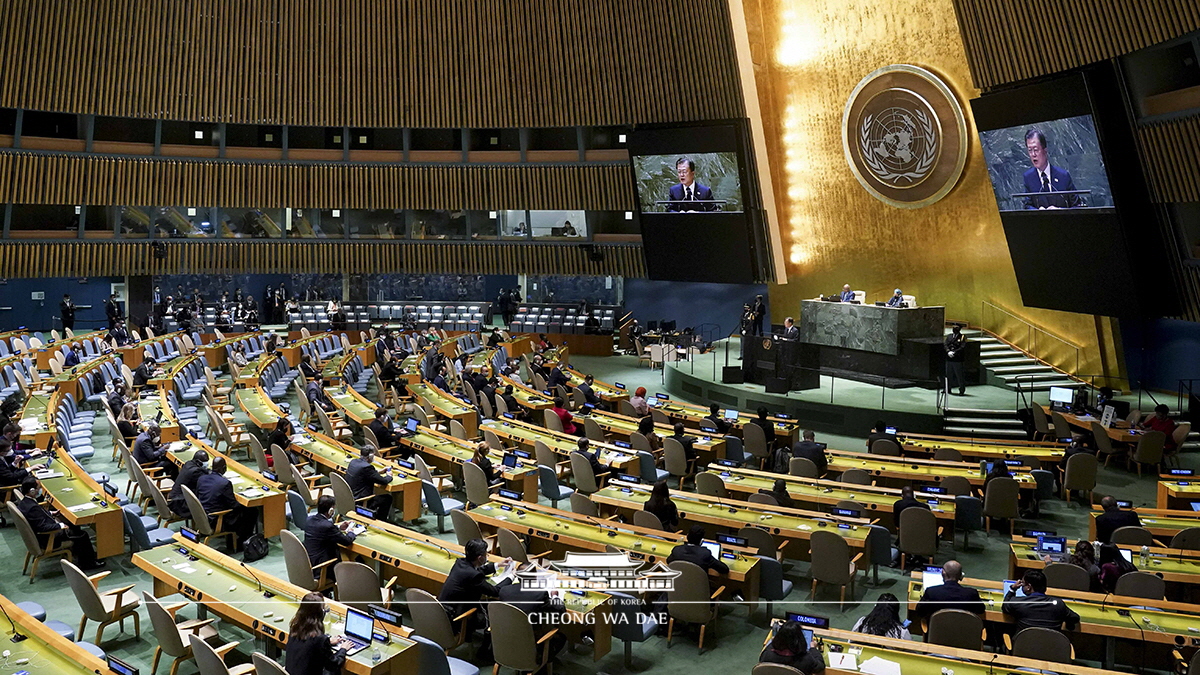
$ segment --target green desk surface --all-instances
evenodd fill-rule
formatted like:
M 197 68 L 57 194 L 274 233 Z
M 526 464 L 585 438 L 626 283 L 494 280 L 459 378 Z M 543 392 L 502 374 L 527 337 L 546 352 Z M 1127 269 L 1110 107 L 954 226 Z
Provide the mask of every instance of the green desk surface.
M 43 383 L 55 385 L 80 379 L 83 375 L 101 367 L 104 363 L 117 358 L 116 352 L 85 362 L 66 370 L 59 374 L 48 378 L 43 378 Z
M 278 493 L 282 491 L 272 487 L 260 474 L 246 466 L 239 463 L 228 463 L 225 475 L 231 482 L 236 493 L 248 499 L 254 499 Z M 198 448 L 188 441 L 179 441 L 169 444 L 169 454 L 177 464 L 182 464 L 192 459 Z M 210 463 L 212 458 L 210 452 Z
M 519 383 L 504 375 L 501 380 L 504 385 L 513 385 L 513 396 L 522 406 L 535 409 L 542 409 L 552 407 L 553 401 L 542 394 L 525 385 Z
M 449 417 L 456 417 L 473 413 L 474 409 L 463 404 L 460 400 L 437 388 L 425 383 L 416 383 L 408 385 L 409 392 L 420 399 L 428 402 L 439 414 Z
M 435 433 L 427 427 L 418 427 L 418 431 L 412 435 L 401 438 L 401 443 L 433 456 L 444 458 L 455 463 L 465 463 L 472 460 L 474 453 L 473 443 Z M 491 448 L 488 455 L 497 471 L 502 471 L 506 479 L 524 475 L 530 471 L 536 471 L 536 465 L 519 459 L 517 469 L 509 469 L 501 464 L 506 453 L 496 448 Z
M 808 502 L 816 500 L 824 502 L 835 502 L 845 500 L 857 501 L 868 508 L 867 516 L 873 511 L 885 511 L 890 517 L 892 506 L 901 498 L 897 490 L 895 494 L 872 491 L 866 486 L 838 487 L 847 485 L 833 482 L 778 475 L 762 476 L 750 475 L 735 471 L 725 471 L 719 472 L 710 470 L 706 473 L 718 475 L 729 489 L 742 492 L 757 492 L 764 489 L 771 490 L 776 480 L 781 479 L 786 481 L 788 493 L 799 501 Z M 955 500 L 941 495 L 917 495 L 921 499 L 937 498 L 939 503 L 931 508 L 936 514 L 953 514 L 955 510 Z
M 52 472 L 64 474 L 60 477 L 48 478 L 38 478 L 38 482 L 65 509 L 80 508 L 71 512 L 78 518 L 87 518 L 103 512 L 120 510 L 119 506 L 90 479 L 87 473 L 70 455 L 61 454 L 48 465 Z M 30 462 L 40 466 L 46 462 L 43 458 Z M 102 507 L 99 503 L 101 499 L 108 504 Z M 100 500 L 91 501 L 93 496 L 98 496 Z
M 243 388 L 235 390 L 236 397 L 241 407 L 259 428 L 273 428 L 280 417 L 280 410 L 258 386 L 250 388 Z
M 490 429 L 499 436 L 517 438 L 531 445 L 536 441 L 542 441 L 557 454 L 567 457 L 569 453 L 578 449 L 577 438 L 559 434 L 534 426 L 507 421 L 487 420 L 480 425 L 480 429 Z M 637 455 L 632 452 L 623 452 L 610 449 L 593 442 L 592 447 L 601 447 L 598 460 L 606 466 L 620 465 L 637 460 Z
M 634 533 L 619 526 L 605 527 L 575 520 L 568 520 L 539 512 L 496 502 L 490 502 L 473 509 L 469 512 L 505 522 L 519 533 L 521 528 L 531 528 L 539 531 L 571 537 L 593 543 L 601 550 L 606 545 L 646 555 L 651 563 L 656 559 L 665 560 L 682 540 L 665 534 L 661 537 Z M 746 574 L 758 563 L 756 558 L 739 556 L 734 559 L 721 559 L 729 566 L 731 573 Z
M 47 393 L 31 394 L 25 404 L 20 417 L 20 421 L 31 420 L 36 420 L 40 429 L 42 423 L 48 423 L 47 413 L 51 395 Z M 26 422 L 25 424 L 32 427 L 32 423 Z
M 889 458 L 863 453 L 829 450 L 827 454 L 829 470 L 838 473 L 851 469 L 861 469 L 871 472 L 879 471 L 917 477 L 923 480 L 937 481 L 950 476 L 960 476 L 975 482 L 983 482 L 984 478 L 977 465 L 967 462 L 948 462 L 928 463 L 928 460 L 919 460 L 900 458 Z M 1036 482 L 1028 472 L 1023 473 L 1013 472 L 1012 476 L 1022 487 L 1031 488 L 1036 486 Z
M 353 390 L 349 390 L 345 393 L 341 393 L 341 386 L 336 387 L 326 387 L 325 391 L 327 395 L 335 405 L 345 410 L 356 419 L 365 419 L 370 420 L 374 419 L 374 413 L 377 405 L 363 400 Z
M 982 457 L 993 456 L 998 457 L 1013 458 L 1025 456 L 1037 458 L 1044 461 L 1061 461 L 1065 454 L 1061 448 L 1029 446 L 993 445 L 966 442 L 938 441 L 926 439 L 905 439 L 902 443 L 902 448 L 915 448 L 927 450 L 932 454 L 935 449 L 946 448 L 960 451 L 965 456 Z
M 0 672 L 9 673 L 26 672 L 30 675 L 60 675 L 67 674 L 90 675 L 98 671 L 72 658 L 74 654 L 67 653 L 76 646 L 63 638 L 46 630 L 38 630 L 33 624 L 41 624 L 35 619 L 14 606 L 7 610 L 11 619 L 16 625 L 19 632 L 28 638 L 18 643 L 11 642 L 12 630 L 6 625 L 2 632 L 4 649 L 10 655 L 0 659 Z M 20 659 L 28 659 L 27 663 L 17 664 Z M 108 673 L 107 668 L 98 672 Z
M 693 500 L 678 494 L 672 494 L 672 501 L 677 507 L 681 520 L 704 521 L 719 519 L 736 521 L 748 526 L 755 526 L 805 534 L 821 529 L 827 529 L 840 535 L 854 545 L 862 545 L 870 531 L 870 527 L 854 525 L 849 529 L 837 527 L 832 520 L 803 517 L 771 511 L 770 507 L 758 508 L 749 507 L 742 503 L 722 505 Z M 649 497 L 649 489 L 632 488 L 629 493 L 618 487 L 607 487 L 593 495 L 625 503 L 625 507 L 640 511 Z M 822 521 L 828 525 L 822 526 Z
M 154 420 L 160 411 L 164 414 L 159 426 L 168 426 L 177 425 L 177 423 L 174 412 L 169 405 L 164 405 L 164 400 L 161 395 L 156 395 L 138 399 L 138 406 L 140 419 L 150 421 Z
M 593 392 L 605 400 L 618 400 L 622 399 L 627 400 L 630 395 L 627 390 L 619 389 L 612 385 L 598 380 L 593 380 L 592 386 Z M 569 382 L 572 386 L 576 387 L 583 383 L 585 378 L 583 374 L 571 368 L 564 368 L 564 373 L 568 376 Z
M 627 436 L 638 430 L 639 422 L 631 418 L 602 411 L 593 411 L 588 414 L 575 414 L 575 420 L 582 420 L 590 418 L 603 428 L 611 429 L 622 435 Z M 714 451 L 725 444 L 723 437 L 693 433 L 689 435 L 697 439 L 693 446 L 698 449 Z M 664 437 L 673 435 L 674 431 L 670 425 L 656 424 L 656 432 Z
M 1189 583 L 1200 583 L 1200 558 L 1167 554 L 1156 552 L 1151 554 L 1147 564 L 1142 564 L 1138 547 L 1122 545 L 1121 548 L 1134 550 L 1133 559 L 1133 564 L 1141 571 L 1171 575 L 1175 577 L 1190 577 Z M 1015 542 L 1010 545 L 1012 554 L 1016 560 L 1041 561 L 1040 555 L 1034 551 L 1036 543 L 1027 543 Z M 1073 542 L 1067 543 L 1073 546 Z
M 351 461 L 360 456 L 356 449 L 329 441 L 306 432 L 293 435 L 291 442 L 303 452 L 311 453 L 323 465 L 331 467 L 343 474 Z M 417 477 L 408 475 L 391 461 L 377 457 L 371 462 L 381 473 L 390 467 L 393 471 L 393 480 L 389 485 L 380 487 L 388 491 L 396 491 L 407 482 L 418 481 Z
M 1172 492 L 1177 494 L 1184 493 L 1195 493 L 1200 494 L 1200 481 L 1194 479 L 1178 481 L 1180 480 L 1159 481 L 1161 484 L 1165 484 L 1166 488 Z
M 263 572 L 255 571 L 264 586 L 272 589 L 276 594 L 268 599 L 258 590 L 259 584 L 241 567 L 227 568 L 199 554 L 194 562 L 177 550 L 182 544 L 176 543 L 136 553 L 134 557 L 142 563 L 138 565 L 155 576 L 168 575 L 178 578 L 195 593 L 183 592 L 184 597 L 208 606 L 227 606 L 257 618 L 279 632 L 280 643 L 286 643 L 290 620 L 298 610 L 303 594 L 298 597 L 287 589 L 287 585 Z M 390 644 L 373 643 L 379 647 L 385 661 L 416 643 L 394 637 Z M 326 617 L 326 632 L 332 635 L 344 633 L 340 616 L 331 611 Z M 348 658 L 369 666 L 371 662 L 371 648 Z M 194 555 L 201 552 L 197 549 L 186 546 Z
M 1196 527 L 1200 527 L 1200 513 L 1195 518 L 1179 517 L 1143 516 L 1140 519 L 1143 526 L 1153 530 L 1182 530 Z
M 671 415 L 699 420 L 709 415 L 709 409 L 681 403 L 668 399 L 654 399 L 658 402 L 654 404 L 657 409 Z M 797 428 L 796 424 L 778 421 L 773 421 L 776 435 L 790 435 L 796 433 Z M 740 427 L 753 422 L 757 417 L 744 412 L 739 412 L 736 425 Z

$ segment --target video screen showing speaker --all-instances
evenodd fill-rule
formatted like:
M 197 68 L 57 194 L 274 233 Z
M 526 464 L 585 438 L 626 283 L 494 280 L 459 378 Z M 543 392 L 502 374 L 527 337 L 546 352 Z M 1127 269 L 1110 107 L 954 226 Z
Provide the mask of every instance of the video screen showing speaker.
M 676 125 L 644 125 L 631 131 L 628 141 L 632 179 L 639 205 L 635 214 L 640 226 L 648 276 L 656 280 L 750 283 L 755 279 L 753 227 L 759 215 L 757 190 L 747 176 L 746 127 L 744 119 L 691 126 Z
M 1036 210 L 1096 209 L 1113 207 L 1111 190 L 1094 118 L 1089 114 L 1036 122 L 980 132 L 980 140 L 992 185 L 1000 211 Z

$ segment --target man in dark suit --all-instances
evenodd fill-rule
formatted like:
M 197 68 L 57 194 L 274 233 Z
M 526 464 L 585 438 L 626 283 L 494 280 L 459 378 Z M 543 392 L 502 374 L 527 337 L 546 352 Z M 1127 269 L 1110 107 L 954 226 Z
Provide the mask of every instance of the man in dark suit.
M 155 466 L 162 468 L 163 472 L 174 480 L 178 474 L 178 468 L 167 458 L 168 448 L 161 444 L 161 431 L 157 423 L 149 422 L 145 431 L 136 437 L 132 451 L 132 457 L 138 464 L 144 468 Z
M 849 284 L 845 284 L 843 288 L 839 298 L 840 302 L 851 302 L 855 300 L 855 295 Z
M 447 370 L 445 366 L 441 366 L 438 371 L 436 376 L 432 380 L 432 385 L 444 391 L 449 391 L 449 387 L 446 378 Z
M 594 376 L 588 373 L 582 383 L 575 388 L 583 394 L 586 403 L 598 408 L 603 408 L 603 402 L 596 394 L 593 388 Z
M 552 389 L 558 386 L 566 386 L 570 381 L 561 368 L 559 364 L 555 364 L 553 368 L 550 371 L 547 384 Z
M 1049 195 L 1055 192 L 1072 191 L 1076 189 L 1069 172 L 1065 169 L 1050 164 L 1047 149 L 1045 134 L 1039 129 L 1030 129 L 1025 136 L 1026 148 L 1033 166 L 1023 174 L 1025 193 L 1045 193 Z M 1069 208 L 1082 206 L 1082 202 L 1077 194 L 1047 196 L 1031 196 L 1025 198 L 1024 207 L 1031 210 Z
M 105 313 L 107 318 L 110 330 L 115 328 L 119 320 L 123 318 L 123 313 L 117 298 L 117 293 L 112 293 L 104 302 Z
M 827 469 L 827 459 L 824 448 L 822 445 L 815 442 L 815 433 L 811 430 L 804 430 L 801 441 L 796 443 L 792 448 L 791 455 L 793 458 L 802 457 L 810 460 L 817 466 L 818 476 L 823 475 Z
M 108 339 L 113 342 L 119 347 L 129 345 L 134 341 L 126 328 L 123 319 L 118 318 L 113 322 L 113 326 L 108 335 Z
M 539 638 L 560 625 L 561 621 L 550 617 L 566 615 L 566 608 L 561 598 L 552 596 L 545 590 L 522 590 L 520 583 L 510 583 L 498 588 L 499 601 L 513 605 L 527 615 L 536 615 L 539 621 L 534 625 L 535 637 Z M 549 652 L 552 656 L 558 653 L 567 643 L 567 638 L 560 631 L 551 641 Z M 525 568 L 529 571 L 535 571 L 539 568 L 533 563 Z
M 29 476 L 28 470 L 23 467 L 24 460 L 15 453 L 12 443 L 6 438 L 0 438 L 0 486 L 21 485 Z
M 872 444 L 877 440 L 884 439 L 889 440 L 899 445 L 899 441 L 895 434 L 887 433 L 885 423 L 881 420 L 876 422 L 871 434 L 867 438 L 866 444 L 869 453 Z
M 758 336 L 763 334 L 763 324 L 767 310 L 763 295 L 758 294 L 751 308 L 751 335 Z
M 339 525 L 333 524 L 332 517 L 336 502 L 332 495 L 324 494 L 318 500 L 316 513 L 309 517 L 304 528 L 304 545 L 311 564 L 314 568 L 327 561 L 339 559 L 339 546 L 348 546 L 357 538 L 354 534 L 346 531 L 352 521 L 345 520 Z M 315 576 L 320 574 L 314 571 Z
M 1110 543 L 1112 535 L 1118 528 L 1128 526 L 1141 527 L 1139 515 L 1133 510 L 1121 510 L 1115 497 L 1110 495 L 1104 497 L 1101 502 L 1103 513 L 1096 517 L 1096 530 L 1097 540 L 1102 543 Z
M 119 417 L 122 411 L 124 406 L 127 402 L 126 397 L 125 385 L 123 379 L 114 379 L 112 391 L 109 394 L 106 401 L 109 408 L 115 418 Z
M 225 477 L 226 463 L 224 457 L 216 457 L 212 462 L 212 470 L 201 474 L 196 480 L 196 495 L 206 513 L 210 515 L 210 524 L 215 526 L 218 519 L 210 514 L 229 510 L 224 516 L 223 523 L 224 529 L 235 532 L 235 551 L 242 550 L 244 543 L 254 532 L 257 526 L 257 512 L 237 502 L 231 481 Z
M 580 437 L 577 442 L 577 451 L 589 464 L 598 482 L 601 480 L 600 475 L 606 472 L 605 468 L 600 462 L 598 458 L 597 453 L 590 451 L 590 443 L 589 439 L 585 437 Z
M 192 458 L 183 464 L 168 496 L 169 506 L 172 511 L 179 516 L 190 517 L 190 511 L 181 488 L 186 487 L 196 493 L 198 480 L 207 470 L 208 454 L 203 450 L 199 450 L 194 453 Z
M 695 161 L 685 157 L 680 157 L 675 164 L 679 183 L 671 186 L 669 191 L 667 211 L 673 212 L 696 211 L 716 211 L 716 205 L 708 201 L 713 199 L 712 189 L 695 181 Z M 697 204 L 696 200 L 706 202 Z
M 952 560 L 945 563 L 942 570 L 943 584 L 925 589 L 921 598 L 916 607 L 916 615 L 926 620 L 941 609 L 961 609 L 982 616 L 985 612 L 986 608 L 977 590 L 961 586 L 960 582 L 963 577 L 962 565 L 958 562 Z
M 901 513 L 906 509 L 912 507 L 923 508 L 929 511 L 930 507 L 926 503 L 915 499 L 913 490 L 911 486 L 902 487 L 901 499 L 895 502 L 893 508 L 894 523 L 897 529 L 899 528 Z
M 387 449 L 395 447 L 398 443 L 397 436 L 393 430 L 390 418 L 385 408 L 380 407 L 375 410 L 375 415 L 373 421 L 368 425 L 380 445 L 380 449 Z
M 321 380 L 311 380 L 306 387 L 306 397 L 313 408 L 319 407 L 326 412 L 332 412 L 335 408 L 327 396 L 321 384 Z
M 464 556 L 455 561 L 437 598 L 445 607 L 450 617 L 454 618 L 471 609 L 479 610 L 467 619 L 469 627 L 486 625 L 486 617 L 485 608 L 480 605 L 482 598 L 498 598 L 501 589 L 513 583 L 512 579 L 505 579 L 495 586 L 487 578 L 496 572 L 496 565 L 487 561 L 488 545 L 481 539 L 471 539 L 464 547 Z M 486 642 L 481 648 L 490 652 L 490 642 Z M 511 559 L 505 559 L 504 564 L 511 565 Z
M 1023 579 L 1019 584 L 1015 584 L 1003 599 L 1002 608 L 1003 613 L 1013 616 L 1016 621 L 1014 633 L 1030 627 L 1047 628 L 1060 631 L 1065 625 L 1068 630 L 1074 629 L 1080 621 L 1080 616 L 1061 599 L 1050 597 L 1045 594 L 1047 583 L 1045 573 L 1039 569 L 1030 569 L 1025 572 Z M 1022 592 L 1022 596 L 1017 595 L 1018 589 Z
M 309 381 L 320 378 L 321 372 L 312 363 L 311 355 L 307 354 L 302 354 L 299 366 L 299 370 L 305 381 Z
M 784 329 L 782 335 L 781 334 L 782 339 L 789 341 L 797 341 L 799 338 L 799 329 L 794 325 L 794 321 L 792 317 L 786 317 L 784 324 Z
M 149 379 L 153 377 L 157 365 L 155 359 L 149 356 L 145 356 L 143 361 L 133 372 L 133 384 L 134 388 L 139 390 L 147 385 Z
M 64 294 L 62 301 L 60 303 L 60 316 L 64 330 L 73 330 L 75 322 L 75 314 L 76 308 L 71 299 L 70 294 Z
M 944 349 L 946 356 L 946 392 L 950 393 L 956 381 L 959 395 L 965 395 L 965 378 L 964 367 L 967 338 L 961 334 L 962 326 L 955 323 L 952 329 L 952 334 L 946 337 L 944 341 Z
M 689 435 L 685 433 L 685 425 L 680 422 L 676 422 L 673 426 L 673 433 L 670 437 L 679 442 L 683 447 L 687 460 L 697 459 L 697 455 L 694 446 L 697 439 L 693 436 Z
M 509 412 L 517 417 L 523 417 L 523 410 L 514 395 L 514 386 L 510 384 L 505 386 L 502 394 L 497 395 L 503 399 Z
M 387 493 L 374 495 L 374 485 L 387 485 L 392 482 L 391 469 L 386 469 L 382 475 L 372 463 L 376 450 L 372 445 L 364 445 L 360 451 L 360 457 L 351 460 L 347 468 L 346 477 L 347 482 L 353 493 L 356 500 L 371 497 L 366 506 L 376 513 L 376 518 L 387 521 L 392 505 L 392 496 Z
M 714 403 L 710 405 L 710 414 L 701 421 L 707 421 L 720 434 L 727 434 L 731 426 L 724 418 L 721 413 L 721 409 L 718 404 Z
M 39 484 L 33 478 L 27 478 L 21 485 L 21 491 L 24 497 L 15 504 L 25 518 L 36 535 L 41 546 L 45 547 L 52 533 L 58 533 L 57 541 L 70 540 L 74 563 L 85 571 L 106 566 L 104 561 L 97 561 L 94 548 L 88 535 L 81 528 L 58 521 L 43 505 L 44 495 Z
M 701 545 L 705 532 L 704 526 L 699 524 L 693 524 L 689 530 L 686 539 L 687 543 L 676 546 L 668 557 L 667 563 L 679 560 L 691 562 L 706 570 L 713 570 L 720 574 L 728 574 L 729 570 L 727 565 L 714 557 L 710 551 Z

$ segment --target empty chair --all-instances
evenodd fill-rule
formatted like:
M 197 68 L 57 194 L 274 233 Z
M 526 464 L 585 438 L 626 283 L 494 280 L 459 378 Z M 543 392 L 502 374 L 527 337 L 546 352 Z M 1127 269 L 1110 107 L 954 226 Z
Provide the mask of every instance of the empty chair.
M 445 651 L 435 642 L 421 636 L 413 635 L 409 637 L 416 643 L 413 648 L 417 656 L 417 662 L 412 672 L 422 675 L 477 675 L 479 667 L 469 662 L 457 658 L 449 657 Z M 264 672 L 260 670 L 256 675 L 274 675 L 270 672 Z M 285 675 L 281 669 L 278 675 Z
M 577 514 L 594 517 L 599 517 L 598 509 L 594 502 L 586 495 L 573 492 L 570 496 L 571 511 Z
M 470 608 L 459 616 L 451 618 L 445 607 L 432 595 L 421 589 L 410 588 L 405 591 L 405 599 L 413 624 L 413 634 L 433 642 L 446 651 L 456 648 L 464 643 L 470 624 L 466 619 L 477 612 L 478 608 Z M 454 628 L 455 623 L 461 627 L 457 633 Z
M 702 653 L 708 625 L 717 617 L 717 608 L 714 602 L 726 588 L 722 586 L 711 592 L 707 572 L 693 563 L 679 560 L 669 563 L 670 568 L 680 573 L 675 579 L 673 589 L 667 591 L 668 631 L 668 647 L 673 637 L 673 631 L 676 620 L 690 624 L 700 624 L 698 648 Z
M 609 594 L 612 598 L 611 612 L 613 617 L 612 628 L 612 637 L 620 640 L 624 643 L 625 667 L 628 671 L 632 665 L 632 643 L 646 641 L 656 633 L 659 625 L 654 617 L 645 610 L 647 609 L 641 600 L 631 595 L 610 591 Z
M 818 478 L 819 474 L 817 466 L 812 460 L 802 457 L 792 457 L 789 463 L 789 475 L 810 478 Z
M 398 577 L 393 576 L 381 587 L 376 571 L 369 566 L 356 562 L 341 562 L 334 566 L 334 574 L 338 601 L 363 612 L 369 612 L 369 604 L 388 606 L 391 601 L 391 588 Z
M 1164 433 L 1159 431 L 1148 431 L 1140 435 L 1134 451 L 1127 457 L 1127 466 L 1129 462 L 1136 463 L 1139 477 L 1141 476 L 1143 464 L 1158 467 L 1162 463 L 1166 437 Z
M 1035 432 L 1035 440 L 1042 440 L 1050 438 L 1055 438 L 1055 430 L 1051 422 L 1044 409 L 1040 405 L 1034 404 L 1031 409 L 1034 422 Z
M 431 481 L 422 480 L 422 490 L 427 509 L 437 517 L 438 529 L 440 533 L 444 533 L 444 519 L 446 514 L 456 510 L 460 510 L 465 507 L 464 503 L 456 499 L 441 496 L 437 488 Z
M 643 510 L 633 512 L 633 523 L 635 526 L 653 530 L 664 531 L 666 530 L 658 516 L 651 512 Z
M 812 533 L 810 540 L 812 563 L 811 567 L 812 585 L 810 600 L 814 600 L 818 582 L 838 585 L 841 589 L 840 605 L 844 608 L 846 586 L 850 586 L 852 599 L 854 595 L 853 587 L 857 571 L 855 564 L 862 554 L 858 553 L 851 560 L 848 542 L 841 536 L 833 532 L 818 530 Z
M 862 469 L 848 469 L 842 473 L 838 480 L 839 482 L 852 484 L 865 485 L 872 485 L 872 480 L 870 474 L 866 471 Z
M 196 661 L 199 672 L 203 675 L 244 675 L 255 672 L 253 663 L 242 664 L 231 669 L 224 664 L 223 655 L 236 646 L 238 642 L 226 643 L 219 652 L 195 634 L 189 634 L 188 638 Z
M 1052 562 L 1045 567 L 1044 571 L 1048 587 L 1087 592 L 1091 590 L 1091 576 L 1088 571 L 1077 565 L 1066 563 Z
M 132 510 L 123 509 L 123 515 L 126 532 L 130 537 L 132 551 L 147 550 L 173 541 L 175 532 L 169 528 L 163 527 L 155 527 L 148 529 L 147 525 L 142 518 L 148 518 L 151 525 L 155 525 L 155 518 L 147 516 L 140 517 Z
M 558 502 L 564 499 L 568 499 L 575 491 L 558 483 L 554 469 L 539 463 L 538 467 L 539 485 L 542 496 L 551 501 L 554 508 L 557 508 Z
M 786 541 L 781 543 L 777 542 L 770 532 L 760 527 L 747 526 L 739 529 L 737 536 L 746 540 L 748 548 L 755 549 L 758 556 L 766 556 L 773 557 L 778 560 L 782 560 L 782 548 L 786 545 Z
M 699 494 L 715 497 L 722 499 L 728 498 L 728 491 L 721 477 L 713 473 L 704 472 L 696 475 L 696 489 Z
M 477 522 L 468 515 L 464 510 L 459 509 L 450 512 L 452 522 L 457 541 L 460 546 L 464 546 L 470 541 L 474 539 L 483 540 L 489 544 L 489 550 L 495 538 L 485 538 Z
M 1076 436 L 1079 432 L 1074 431 L 1070 424 L 1060 412 L 1052 410 L 1050 414 L 1052 424 L 1056 437 L 1061 438 L 1067 438 Z
M 873 441 L 869 449 L 869 453 L 886 456 L 901 456 L 901 450 L 898 443 L 888 438 L 880 438 Z
M 974 491 L 968 479 L 962 476 L 950 476 L 945 478 L 940 482 L 940 486 L 946 489 L 948 494 L 953 496 L 966 495 L 972 495 Z
M 770 451 L 771 445 L 766 437 L 765 431 L 757 424 L 746 424 L 743 428 L 743 443 L 744 451 L 759 463 L 759 469 L 763 468 L 770 457 Z
M 255 651 L 251 656 L 253 666 L 255 675 L 288 675 L 284 668 L 277 662 L 263 653 Z M 444 653 L 442 655 L 443 659 L 447 658 Z M 422 673 L 427 672 L 422 669 Z
M 760 578 L 759 597 L 766 601 L 766 610 L 768 618 L 773 616 L 772 603 L 776 601 L 782 601 L 793 591 L 793 582 L 785 579 L 783 566 L 780 560 L 771 555 L 759 555 L 760 564 Z
M 528 563 L 530 559 L 524 544 L 518 536 L 511 531 L 500 527 L 497 532 L 497 542 L 500 554 L 505 557 L 521 563 Z
M 1141 571 L 1126 573 L 1119 578 L 1115 587 L 1114 594 L 1118 596 L 1143 598 L 1155 600 L 1164 600 L 1166 585 L 1163 579 L 1152 573 Z
M 1098 461 L 1096 456 L 1086 453 L 1076 453 L 1067 460 L 1062 485 L 1062 496 L 1064 500 L 1070 501 L 1072 491 L 1080 491 L 1087 492 L 1087 502 L 1090 503 L 1092 499 L 1092 493 L 1095 487 L 1098 470 Z
M 992 518 L 1008 519 L 1010 527 L 1010 537 L 1015 529 L 1015 522 L 1019 515 L 1018 504 L 1019 487 L 1015 479 L 1008 477 L 999 477 L 991 480 L 987 486 L 984 501 L 983 509 L 986 520 L 986 529 L 990 534 Z
M 982 647 L 984 636 L 984 628 L 982 618 L 970 612 L 959 609 L 943 609 L 936 612 L 930 617 L 927 632 L 927 642 L 934 644 L 960 649 L 979 651 Z
M 747 500 L 750 503 L 761 504 L 775 506 L 779 506 L 778 500 L 773 496 L 769 494 L 759 493 L 748 495 Z
M 1114 446 L 1112 439 L 1108 435 L 1107 429 L 1098 421 L 1093 421 L 1089 425 L 1097 447 L 1097 457 L 1103 456 L 1106 467 L 1113 456 L 1124 454 L 1128 451 L 1124 446 Z
M 907 555 L 915 555 L 928 558 L 931 563 L 936 556 L 938 544 L 942 529 L 938 527 L 936 516 L 928 509 L 910 507 L 903 510 L 900 516 L 898 546 L 901 553 L 901 568 L 905 567 Z
M 1030 627 L 1022 630 L 1010 639 L 1005 633 L 1005 640 L 1006 646 L 1012 656 L 1043 661 L 1051 661 L 1059 663 L 1071 664 L 1074 658 L 1074 650 L 1070 640 L 1064 633 L 1054 629 L 1035 627 Z
M 1200 550 L 1200 527 L 1192 527 L 1182 530 L 1175 534 L 1170 543 L 1170 548 L 1185 550 Z
M 214 639 L 218 636 L 217 630 L 211 625 L 218 619 L 192 620 L 178 623 L 175 616 L 176 611 L 188 604 L 182 603 L 165 606 L 149 592 L 143 592 L 143 597 L 155 636 L 156 647 L 154 653 L 151 673 L 155 673 L 161 658 L 164 654 L 173 659 L 169 673 L 175 675 L 182 663 L 193 658 L 192 649 L 188 635 L 195 635 L 205 642 Z
M 937 448 L 934 453 L 933 459 L 939 461 L 952 461 L 959 462 L 963 461 L 962 453 L 955 448 Z
M 97 583 L 112 573 L 108 571 L 89 576 L 68 560 L 60 560 L 60 564 L 82 612 L 82 616 L 77 635 L 82 639 L 88 619 L 99 623 L 93 644 L 101 645 L 104 628 L 114 623 L 119 623 L 123 631 L 125 618 L 133 617 L 135 635 L 140 635 L 140 617 L 137 612 L 140 602 L 133 590 L 136 584 L 130 584 L 100 593 Z
M 546 668 L 546 675 L 552 675 L 553 667 L 551 649 L 552 638 L 559 630 L 553 629 L 544 634 L 540 639 L 535 636 L 534 628 L 528 615 L 520 609 L 510 604 L 501 602 L 492 602 L 487 605 L 491 628 L 495 670 L 502 666 L 521 672 L 534 672 Z
M 1147 528 L 1136 526 L 1125 526 L 1116 529 L 1111 536 L 1111 542 L 1117 544 L 1141 546 L 1157 546 L 1152 533 Z

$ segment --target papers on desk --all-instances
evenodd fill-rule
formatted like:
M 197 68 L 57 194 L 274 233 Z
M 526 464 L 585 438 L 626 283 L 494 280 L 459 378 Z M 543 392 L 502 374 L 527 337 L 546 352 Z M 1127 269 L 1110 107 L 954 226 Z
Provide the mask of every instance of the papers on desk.
M 292 442 L 298 444 L 307 444 L 311 442 L 308 438 L 304 436 L 299 434 L 295 434 L 292 438 Z
M 264 493 L 262 491 L 255 488 L 245 490 L 242 494 L 246 497 L 251 499 L 263 496 Z
M 67 510 L 73 513 L 78 513 L 95 508 L 98 508 L 98 504 L 89 502 L 82 504 L 67 508 L 69 509 Z
M 42 480 L 61 477 L 65 475 L 61 472 L 51 471 L 37 471 L 32 475 L 39 480 Z
M 189 447 L 189 442 L 185 441 L 176 441 L 171 443 L 168 447 L 171 452 L 178 452 L 183 450 Z
M 190 574 L 194 573 L 197 570 L 191 566 L 190 563 L 185 562 L 185 563 L 176 564 L 171 568 L 177 571 Z
M 508 566 L 504 571 L 493 576 L 491 580 L 493 584 L 499 584 L 506 580 L 514 579 L 517 567 L 515 563 Z
M 852 654 L 842 653 L 831 653 L 829 655 L 829 668 L 854 671 L 858 669 L 856 656 Z
M 40 427 L 40 422 L 39 418 L 34 417 L 32 418 L 24 418 L 19 421 L 19 426 L 25 431 L 30 431 L 35 430 Z
M 859 666 L 859 672 L 871 675 L 901 675 L 901 668 L 899 663 L 878 657 L 872 657 Z

